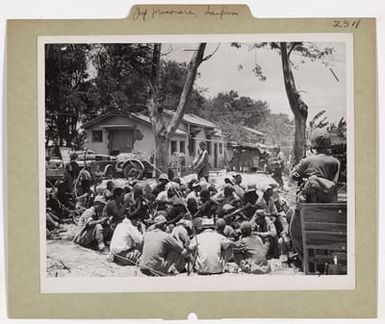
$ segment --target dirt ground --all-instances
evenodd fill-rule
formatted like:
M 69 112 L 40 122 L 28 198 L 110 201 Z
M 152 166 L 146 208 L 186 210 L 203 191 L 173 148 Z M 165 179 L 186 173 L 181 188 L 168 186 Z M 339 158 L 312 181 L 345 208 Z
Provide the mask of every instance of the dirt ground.
M 51 240 L 47 240 L 47 276 L 52 277 L 72 276 L 77 277 L 116 277 L 143 276 L 138 267 L 134 266 L 120 266 L 114 263 L 108 262 L 107 256 L 86 248 L 76 245 L 71 241 L 76 231 L 76 226 L 72 224 L 65 225 L 65 230 L 57 235 L 57 239 Z M 289 275 L 300 275 L 304 274 L 296 268 L 289 267 L 283 260 L 274 259 L 269 261 L 272 271 L 269 275 L 278 275 L 282 274 Z M 255 183 L 258 189 L 265 184 L 274 181 L 271 177 L 264 174 L 242 174 L 244 185 Z M 286 190 L 279 193 L 291 204 L 293 204 L 295 188 L 289 186 Z M 224 178 L 229 175 L 224 172 L 210 175 L 218 186 L 224 183 Z M 227 272 L 220 276 L 255 276 L 250 274 Z M 184 180 L 188 181 L 191 176 L 187 176 Z M 187 274 L 180 274 L 177 276 L 187 276 Z M 229 268 L 235 265 L 230 263 Z M 123 183 L 123 179 L 118 182 Z

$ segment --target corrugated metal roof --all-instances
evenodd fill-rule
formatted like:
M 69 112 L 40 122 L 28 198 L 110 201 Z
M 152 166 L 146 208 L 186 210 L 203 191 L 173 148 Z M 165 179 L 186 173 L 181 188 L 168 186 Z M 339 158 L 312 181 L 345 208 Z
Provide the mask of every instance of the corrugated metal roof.
M 183 117 L 183 120 L 188 123 L 197 125 L 209 128 L 217 128 L 217 126 L 213 123 L 205 119 L 194 114 L 186 113 L 185 113 Z M 164 109 L 165 114 L 174 115 L 175 112 L 167 109 Z
M 149 116 L 144 115 L 140 113 L 131 113 L 131 115 L 147 123 L 151 124 L 151 121 Z

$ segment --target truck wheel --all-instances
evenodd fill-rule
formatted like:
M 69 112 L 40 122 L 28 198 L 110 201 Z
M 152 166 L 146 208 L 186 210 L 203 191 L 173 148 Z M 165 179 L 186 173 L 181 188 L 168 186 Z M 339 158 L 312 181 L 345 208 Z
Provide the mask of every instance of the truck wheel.
M 139 180 L 142 179 L 144 172 L 144 171 L 140 164 L 133 161 L 129 161 L 123 168 L 123 173 L 125 178 L 134 178 Z

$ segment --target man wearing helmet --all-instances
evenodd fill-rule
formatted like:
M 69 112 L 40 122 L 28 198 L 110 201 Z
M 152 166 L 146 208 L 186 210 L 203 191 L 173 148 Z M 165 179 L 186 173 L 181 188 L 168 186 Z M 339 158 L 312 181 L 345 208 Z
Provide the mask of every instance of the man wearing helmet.
M 294 169 L 292 174 L 293 178 L 301 183 L 301 194 L 299 198 L 301 201 L 305 201 L 309 203 L 328 203 L 337 201 L 337 183 L 339 175 L 340 163 L 337 159 L 329 155 L 328 151 L 331 144 L 329 132 L 319 129 L 313 131 L 311 138 L 311 144 L 315 154 L 312 155 L 301 160 L 299 164 Z

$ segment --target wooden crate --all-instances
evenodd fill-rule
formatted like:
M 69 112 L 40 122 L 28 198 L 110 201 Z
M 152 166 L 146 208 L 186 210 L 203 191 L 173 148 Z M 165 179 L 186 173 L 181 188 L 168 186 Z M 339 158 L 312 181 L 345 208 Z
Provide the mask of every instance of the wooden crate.
M 303 262 L 305 274 L 326 274 L 328 268 L 334 264 L 334 258 L 338 259 L 338 272 L 341 274 L 346 274 L 347 264 L 347 205 L 344 201 L 343 203 L 317 204 L 318 203 L 308 204 L 299 204 L 301 227 L 303 250 Z

